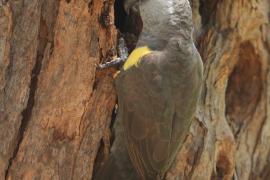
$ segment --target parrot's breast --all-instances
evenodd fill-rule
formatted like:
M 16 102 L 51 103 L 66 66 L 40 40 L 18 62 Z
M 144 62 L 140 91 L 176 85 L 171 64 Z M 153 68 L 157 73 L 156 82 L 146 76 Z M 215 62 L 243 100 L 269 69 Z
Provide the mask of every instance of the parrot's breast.
M 132 52 L 129 56 L 123 67 L 124 70 L 126 70 L 133 66 L 137 66 L 142 57 L 152 52 L 151 51 L 146 45 L 145 47 L 141 47 L 137 48 L 134 50 Z

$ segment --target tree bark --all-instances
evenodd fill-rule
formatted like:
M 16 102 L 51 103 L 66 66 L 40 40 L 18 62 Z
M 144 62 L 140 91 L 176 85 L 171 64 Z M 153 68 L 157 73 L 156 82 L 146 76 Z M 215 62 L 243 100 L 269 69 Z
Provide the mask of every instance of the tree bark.
M 177 177 L 182 179 L 267 179 L 270 173 L 270 163 L 269 159 L 270 151 L 270 137 L 269 98 L 269 82 L 270 38 L 269 11 L 270 3 L 268 0 L 252 1 L 242 1 L 238 0 L 218 1 L 203 0 L 199 2 L 195 0 L 192 2 L 194 19 L 198 41 L 198 47 L 204 63 L 204 85 L 200 104 L 197 115 L 194 121 L 184 147 L 181 150 L 176 161 L 175 165 L 168 174 L 168 179 L 174 179 Z
M 116 101 L 113 78 L 114 68 L 101 71 L 96 70 L 96 66 L 106 57 L 115 55 L 117 33 L 114 24 L 114 0 L 60 0 L 41 0 L 23 1 L 10 0 L 0 4 L 0 169 L 0 179 L 91 179 L 92 175 L 109 153 L 111 135 L 110 130 L 113 111 Z M 259 179 L 267 179 L 270 174 L 270 97 L 269 93 L 270 83 L 269 63 L 270 57 L 270 0 L 247 1 L 233 0 L 191 0 L 195 30 L 194 36 L 204 63 L 204 85 L 199 106 L 190 131 L 171 169 L 167 174 L 167 179 Z
M 11 0 L 5 5 L 0 7 L 1 17 L 1 61 L 1 96 L 0 136 L 1 140 L 0 153 L 0 179 L 59 179 L 87 179 L 91 178 L 94 163 L 101 139 L 104 139 L 105 147 L 109 146 L 108 133 L 112 111 L 116 100 L 111 72 L 101 73 L 96 73 L 96 66 L 102 57 L 114 47 L 116 34 L 114 26 L 103 20 L 109 17 L 113 18 L 113 1 L 102 1 L 96 0 L 88 2 L 83 0 L 77 1 L 56 1 L 52 0 L 16 1 Z

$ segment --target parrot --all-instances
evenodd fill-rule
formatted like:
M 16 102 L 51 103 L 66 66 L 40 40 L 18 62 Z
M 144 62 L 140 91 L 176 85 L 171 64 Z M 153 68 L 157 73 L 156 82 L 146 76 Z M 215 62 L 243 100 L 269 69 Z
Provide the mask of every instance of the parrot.
M 124 0 L 124 8 L 128 15 L 132 11 L 139 13 L 143 24 L 142 29 L 139 35 L 137 44 L 135 48 L 128 57 L 121 70 L 117 75 L 115 79 L 115 83 L 118 100 L 118 111 L 115 124 L 115 128 L 116 138 L 111 150 L 111 155 L 101 171 L 97 173 L 97 179 L 104 179 L 161 180 L 165 178 L 167 172 L 172 165 L 179 151 L 183 144 L 192 122 L 199 99 L 203 80 L 203 64 L 200 56 L 193 42 L 193 32 L 192 11 L 188 0 Z

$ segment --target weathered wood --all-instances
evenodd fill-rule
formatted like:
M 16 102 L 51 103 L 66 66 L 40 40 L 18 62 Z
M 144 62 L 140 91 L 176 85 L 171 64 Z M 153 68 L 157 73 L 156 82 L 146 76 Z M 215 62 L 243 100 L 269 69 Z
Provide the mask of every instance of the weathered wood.
M 112 76 L 113 70 L 96 71 L 97 64 L 109 53 L 115 54 L 116 30 L 113 24 L 113 0 L 75 0 L 43 0 L 23 1 L 9 0 L 6 5 L 0 4 L 0 166 L 0 179 L 79 179 L 88 179 L 92 177 L 94 165 L 98 167 L 101 160 L 96 154 L 107 156 L 110 144 L 110 129 L 111 114 L 116 102 Z M 167 179 L 233 179 L 268 179 L 270 174 L 270 109 L 269 92 L 270 76 L 269 72 L 270 48 L 270 0 L 249 1 L 231 0 L 222 1 L 214 0 L 191 0 L 195 25 L 195 36 L 205 67 L 204 78 L 205 82 L 199 107 L 191 129 L 184 146 L 180 151 L 175 163 L 167 175 Z
M 5 74 L 1 78 L 1 130 L 0 179 L 4 179 L 5 174 L 8 179 L 87 179 L 91 177 L 95 158 L 102 138 L 108 143 L 107 131 L 110 124 L 111 114 L 116 101 L 113 85 L 113 79 L 110 72 L 96 73 L 96 67 L 102 57 L 106 56 L 107 51 L 115 46 L 116 33 L 114 28 L 109 21 L 101 21 L 110 17 L 113 22 L 113 1 L 72 1 L 37 0 L 33 1 L 9 1 L 7 5 L 1 7 L 1 18 L 6 31 L 1 32 L 1 37 L 4 41 L 1 45 L 1 73 Z
M 197 119 L 200 121 L 195 121 L 192 127 L 185 146 L 179 154 L 176 164 L 168 174 L 169 180 L 178 177 L 182 179 L 232 179 L 233 177 L 237 179 L 267 179 L 267 175 L 270 171 L 269 165 L 270 139 L 270 119 L 268 114 L 269 98 L 269 71 L 268 73 L 270 55 L 269 40 L 270 25 L 269 24 L 269 1 L 265 0 L 259 1 L 237 1 L 233 0 L 225 1 L 211 1 L 205 0 L 200 2 L 200 9 L 202 21 L 201 29 L 197 31 L 198 39 L 198 47 L 203 60 L 205 63 L 205 83 L 202 95 L 201 104 L 198 110 Z M 196 23 L 200 23 L 198 16 L 199 13 L 193 12 Z M 198 1 L 194 0 L 193 4 L 197 5 Z M 194 10 L 198 10 L 195 5 Z M 205 123 L 206 130 L 203 125 Z
M 17 148 L 17 144 L 22 134 L 21 131 L 24 123 L 22 122 L 23 114 L 27 108 L 30 91 L 31 73 L 36 63 L 36 56 L 38 45 L 38 33 L 40 18 L 40 5 L 36 0 L 22 5 L 21 1 L 14 3 L 9 3 L 6 5 L 0 7 L 1 21 L 1 28 L 0 35 L 1 39 L 0 44 L 0 65 L 1 69 L 0 86 L 0 136 L 1 141 L 0 152 L 0 179 L 4 179 L 6 171 L 9 166 L 15 152 Z

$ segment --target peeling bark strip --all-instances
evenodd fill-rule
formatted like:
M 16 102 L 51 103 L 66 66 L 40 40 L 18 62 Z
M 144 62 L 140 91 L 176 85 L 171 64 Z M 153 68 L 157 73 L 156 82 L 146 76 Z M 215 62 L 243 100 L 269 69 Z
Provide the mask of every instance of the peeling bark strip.
M 91 179 L 94 164 L 102 138 L 105 144 L 104 153 L 108 153 L 111 113 L 116 99 L 113 86 L 113 80 L 109 71 L 96 72 L 96 66 L 115 46 L 116 33 L 113 24 L 114 0 L 71 0 L 63 1 L 47 0 L 17 1 L 13 0 L 5 1 L 5 5 L 0 3 L 0 158 L 0 179 L 39 179 Z M 167 175 L 167 179 L 198 179 L 202 180 L 219 179 L 268 179 L 270 172 L 270 108 L 270 75 L 269 71 L 270 49 L 270 0 L 251 1 L 229 0 L 225 1 L 209 0 L 191 0 L 194 11 L 193 16 L 196 27 L 195 35 L 200 52 L 205 64 L 205 82 L 200 106 L 189 135 L 173 166 Z M 118 28 L 125 29 L 124 24 L 117 19 Z M 114 6 L 118 9 L 120 1 Z
M 2 21 L 1 28 L 3 27 L 4 31 L 1 30 L 1 47 L 1 57 L 0 62 L 1 70 L 0 107 L 1 111 L 0 122 L 0 137 L 1 141 L 0 152 L 0 179 L 4 179 L 11 161 L 16 153 L 17 146 L 21 135 L 20 130 L 23 124 L 22 111 L 26 109 L 30 91 L 31 73 L 36 62 L 36 55 L 38 43 L 37 37 L 38 33 L 40 14 L 40 3 L 36 1 L 25 3 L 23 7 L 20 1 L 14 4 L 11 0 L 7 5 L 0 7 L 1 17 Z
M 9 169 L 12 164 L 13 161 L 16 156 L 19 149 L 20 144 L 23 138 L 24 131 L 25 131 L 30 119 L 32 111 L 34 104 L 34 100 L 35 94 L 37 87 L 37 83 L 38 79 L 37 79 L 41 69 L 42 61 L 45 49 L 45 45 L 47 44 L 47 39 L 45 39 L 48 30 L 41 16 L 40 22 L 39 33 L 39 44 L 37 50 L 37 58 L 34 66 L 31 73 L 31 78 L 29 90 L 29 96 L 28 101 L 26 107 L 22 112 L 22 119 L 17 138 L 17 144 L 15 148 L 14 149 L 12 157 L 10 158 L 8 167 L 6 173 L 6 177 L 7 179 L 8 171 Z M 41 37 L 44 36 L 45 34 L 45 37 Z

